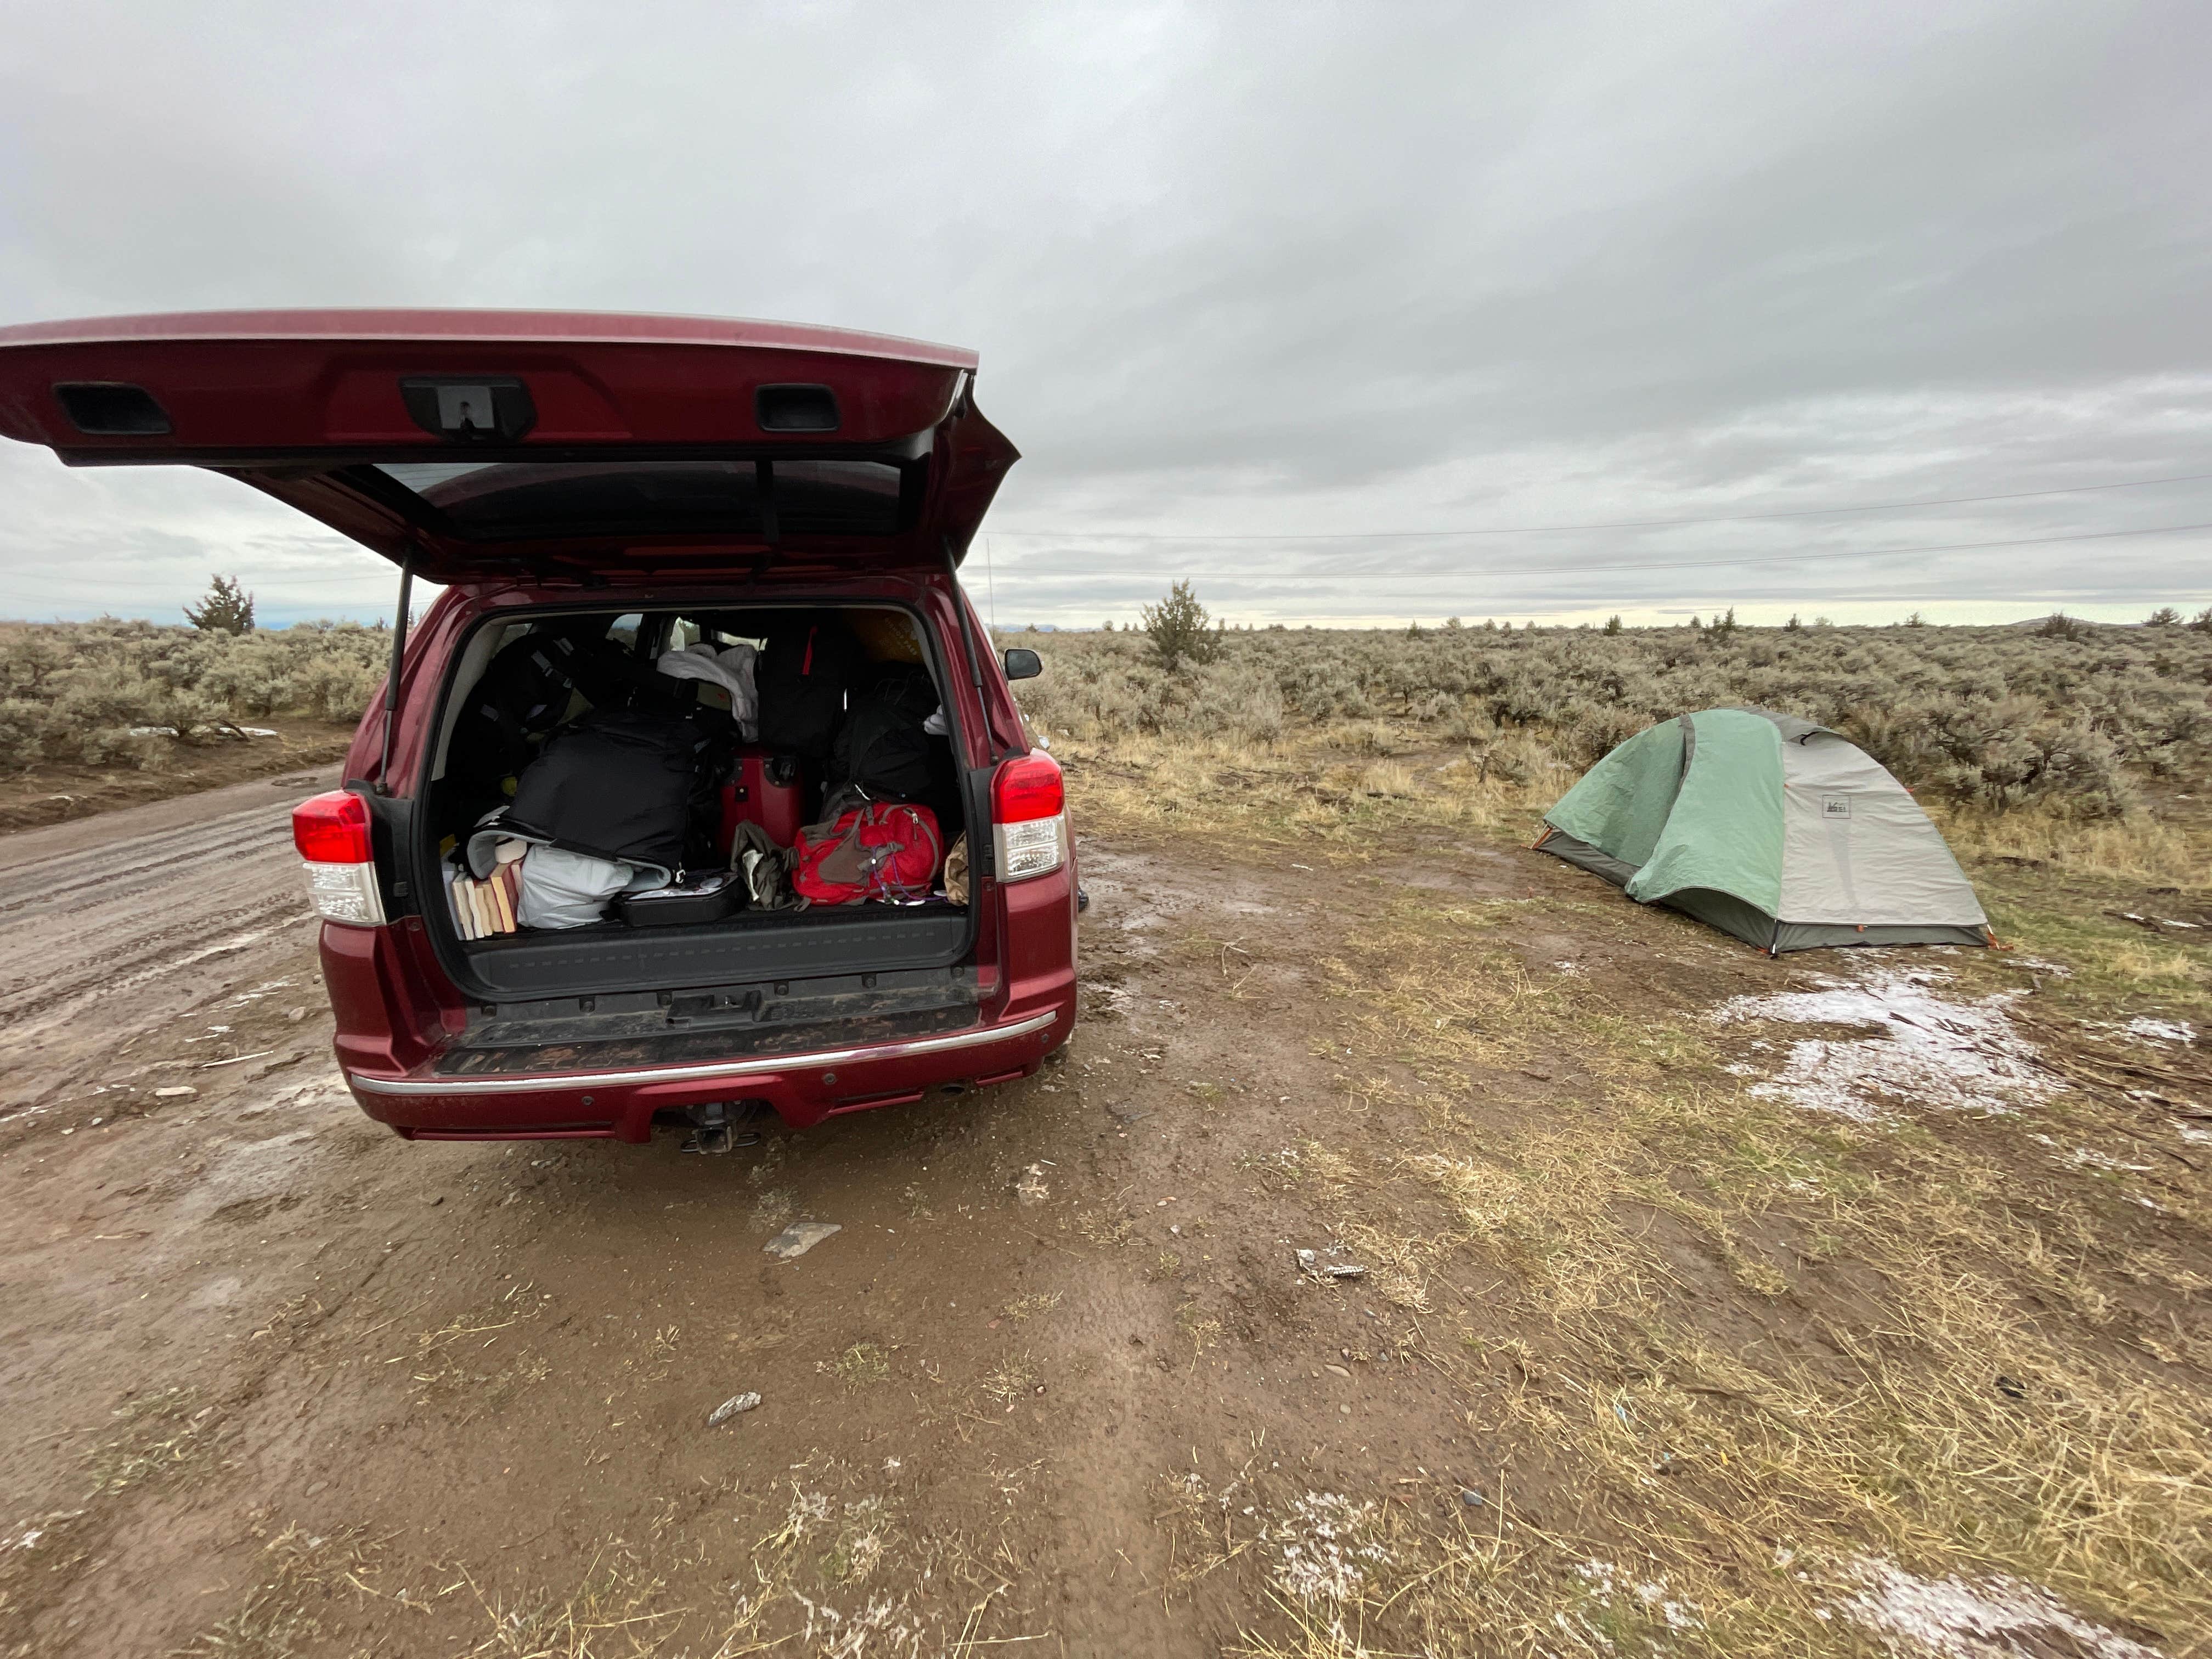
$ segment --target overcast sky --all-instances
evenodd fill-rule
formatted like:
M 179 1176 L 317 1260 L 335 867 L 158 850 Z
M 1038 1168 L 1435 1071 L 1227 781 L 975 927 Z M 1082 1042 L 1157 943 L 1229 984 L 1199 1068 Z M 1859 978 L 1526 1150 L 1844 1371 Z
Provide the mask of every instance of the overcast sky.
M 1237 620 L 1667 619 L 1733 605 L 1745 618 L 2006 620 L 2055 608 L 2124 620 L 2161 603 L 2212 605 L 2212 529 L 2110 536 L 2212 523 L 2212 6 L 2058 3 L 1104 6 L 65 4 L 0 0 L 0 322 L 186 308 L 320 304 L 583 307 L 781 318 L 908 334 L 980 349 L 979 403 L 1024 451 L 967 578 L 1003 623 L 1127 618 L 1178 575 Z M 243 574 L 268 620 L 389 611 L 390 566 L 232 482 L 189 471 L 69 472 L 42 451 L 0 441 L 0 614 L 174 616 L 214 568 Z M 1747 516 L 2138 483 L 2142 486 L 1817 517 Z M 1543 527 L 1682 519 L 1739 521 L 1570 531 Z

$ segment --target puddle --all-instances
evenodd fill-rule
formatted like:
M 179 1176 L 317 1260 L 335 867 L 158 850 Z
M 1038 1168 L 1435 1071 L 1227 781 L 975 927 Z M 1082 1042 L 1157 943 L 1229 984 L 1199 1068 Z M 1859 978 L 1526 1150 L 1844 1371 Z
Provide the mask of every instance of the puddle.
M 1864 1036 L 1794 1040 L 1778 1073 L 1747 1064 L 1730 1067 L 1740 1075 L 1761 1076 L 1750 1093 L 1871 1123 L 1895 1107 L 2002 1113 L 2053 1097 L 2061 1085 L 2039 1066 L 2038 1052 L 2013 1024 L 2007 1011 L 2019 993 L 2004 992 L 1972 1000 L 1948 1000 L 1936 990 L 1952 977 L 1938 969 L 1878 972 L 1862 981 L 1828 980 L 1818 990 L 1732 999 L 1712 1015 L 1721 1024 L 1765 1022 L 1858 1029 Z

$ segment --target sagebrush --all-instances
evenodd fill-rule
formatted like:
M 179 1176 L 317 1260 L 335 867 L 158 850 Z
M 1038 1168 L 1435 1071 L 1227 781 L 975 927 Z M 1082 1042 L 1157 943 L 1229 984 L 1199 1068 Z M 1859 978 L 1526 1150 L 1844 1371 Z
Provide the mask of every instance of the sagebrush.
M 0 766 L 20 769 L 44 763 L 138 766 L 155 762 L 168 747 L 234 739 L 243 721 L 277 714 L 301 714 L 335 722 L 356 720 L 381 684 L 389 658 L 390 631 L 349 623 L 320 623 L 236 634 L 108 618 L 85 623 L 0 623 Z
M 1452 628 L 1421 632 L 1275 629 L 1227 632 L 1214 661 L 1163 668 L 1139 635 L 1114 633 L 1023 635 L 1047 659 L 1047 674 L 1020 687 L 1024 710 L 1044 732 L 1105 741 L 1127 734 L 1228 738 L 1267 746 L 1301 729 L 1371 720 L 1409 721 L 1508 775 L 1555 764 L 1577 772 L 1653 721 L 1705 707 L 1750 704 L 1803 716 L 1845 732 L 1911 787 L 1951 802 L 1998 812 L 2028 805 L 2083 819 L 2124 816 L 2143 781 L 2194 776 L 2205 770 L 2212 731 L 2212 635 L 2187 629 L 2078 625 L 2065 633 L 2007 627 L 1750 628 L 1725 618 L 1711 628 L 1621 630 Z

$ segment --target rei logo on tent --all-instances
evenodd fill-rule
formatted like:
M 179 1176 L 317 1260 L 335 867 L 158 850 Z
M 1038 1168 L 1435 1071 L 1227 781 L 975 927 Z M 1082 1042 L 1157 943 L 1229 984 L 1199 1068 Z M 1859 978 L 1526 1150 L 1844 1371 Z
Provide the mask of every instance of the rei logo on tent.
M 1850 803 L 1847 798 L 1829 796 L 1821 798 L 1821 813 L 1824 819 L 1848 819 L 1850 816 Z

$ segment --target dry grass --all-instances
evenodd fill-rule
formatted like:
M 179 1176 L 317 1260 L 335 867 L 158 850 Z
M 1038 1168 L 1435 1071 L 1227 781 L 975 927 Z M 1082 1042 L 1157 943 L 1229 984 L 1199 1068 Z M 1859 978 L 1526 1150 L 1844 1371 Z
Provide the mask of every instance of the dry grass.
M 196 1393 L 186 1387 L 169 1387 L 131 1400 L 112 1413 L 120 1429 L 87 1454 L 88 1470 L 95 1494 L 113 1497 L 192 1460 L 204 1449 L 217 1418 L 215 1407 L 200 1405 Z
M 348 1601 L 376 1596 L 365 1580 L 374 1576 L 381 1545 L 356 1527 L 326 1537 L 313 1536 L 295 1525 L 265 1544 L 254 1583 L 232 1613 L 200 1632 L 180 1653 L 187 1659 L 290 1659 L 324 1637 L 331 1609 Z
M 848 1389 L 856 1389 L 888 1380 L 890 1370 L 889 1352 L 881 1346 L 870 1340 L 853 1344 L 835 1359 L 823 1364 L 820 1369 L 834 1376 Z
M 986 1375 L 980 1385 L 982 1393 L 1008 1409 L 1019 1399 L 1036 1393 L 1037 1382 L 1036 1367 L 1027 1353 L 1002 1360 Z
M 2203 1352 L 2167 1322 L 2202 1290 L 2202 1277 L 2162 1249 L 2118 1243 L 2112 1177 L 2062 1176 L 2006 1141 L 1863 1127 L 1749 1097 L 1709 1028 L 1693 1020 L 1624 1018 L 1582 980 L 1531 973 L 1494 939 L 1495 910 L 1401 904 L 1338 969 L 1347 1045 L 1360 1060 L 1412 1066 L 1419 1085 L 1361 1086 L 1398 1127 L 1391 1135 L 1302 1145 L 1278 1160 L 1404 1309 L 1419 1310 L 1438 1283 L 1486 1286 L 1482 1302 L 1424 1321 L 1426 1357 L 1452 1374 L 1477 1436 L 1543 1454 L 1575 1499 L 1573 1519 L 1478 1534 L 1395 1519 L 1382 1556 L 1345 1597 L 1298 1598 L 1272 1579 L 1285 1630 L 1249 1637 L 1254 1655 L 1448 1650 L 1477 1643 L 1509 1651 L 1778 1653 L 1838 1650 L 1832 1610 L 1873 1559 L 1931 1575 L 2004 1573 L 2050 1588 L 2087 1616 L 2159 1632 L 2172 1654 L 2193 1651 L 2212 1625 L 2212 1452 Z M 1578 1079 L 1526 1116 L 1494 1106 L 1474 1118 L 1463 1079 L 1507 1075 L 1571 1054 Z M 2205 1259 L 2207 1216 L 2200 1196 L 2162 1188 L 2159 1200 Z M 1662 1584 L 1680 1620 L 1622 1584 Z M 2071 1097 L 2058 1109 L 2074 1122 L 2113 1109 Z M 2145 1304 L 2148 1285 L 2183 1300 Z
M 2141 811 L 2121 821 L 2084 822 L 2043 811 L 1993 812 L 1984 810 L 1946 810 L 1933 802 L 1933 815 L 1960 860 L 1970 867 L 2014 864 L 2045 866 L 2078 875 L 2089 875 L 2200 891 L 2212 885 L 2212 873 L 2201 848 L 2180 826 Z

